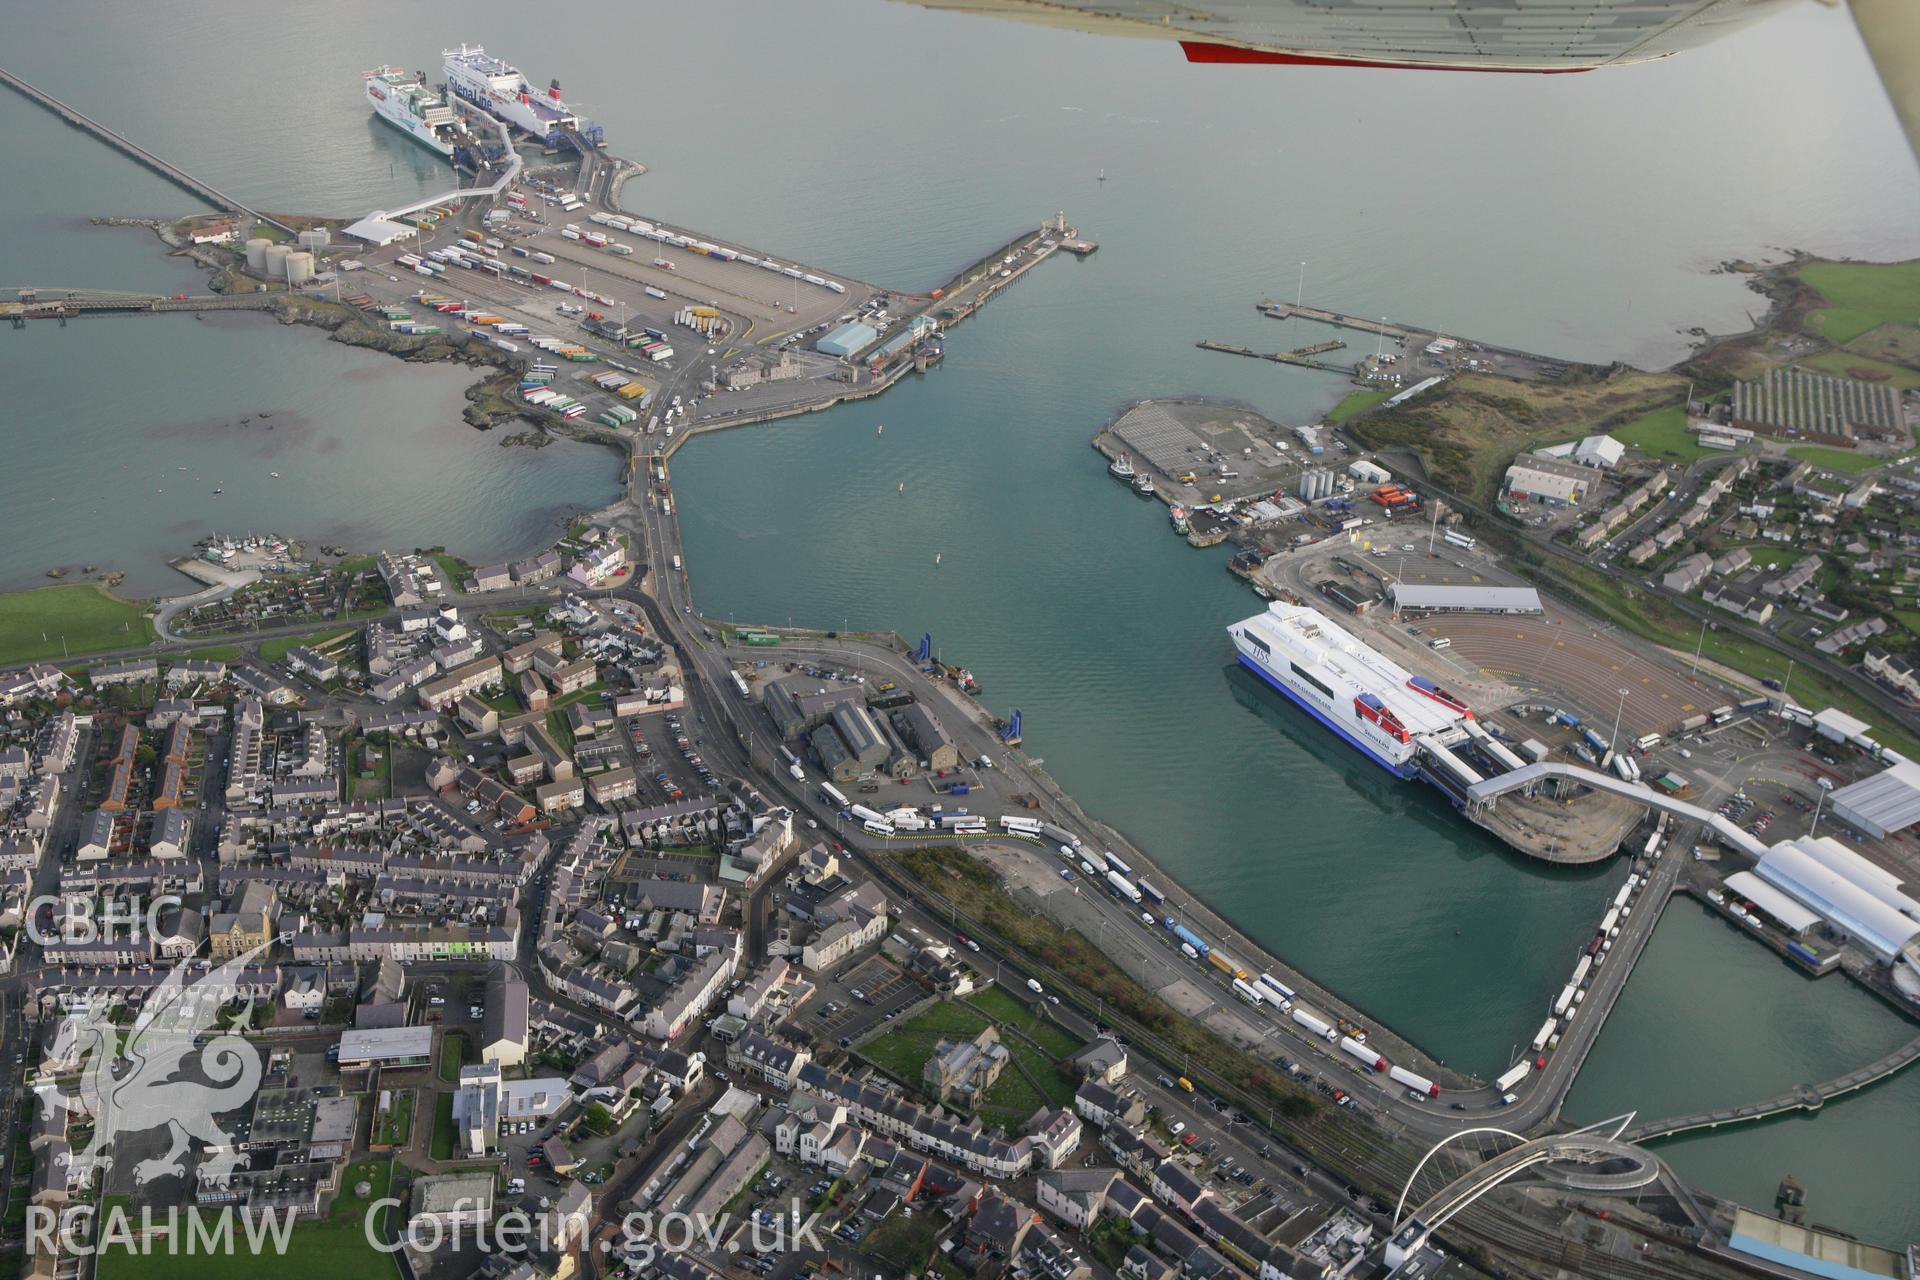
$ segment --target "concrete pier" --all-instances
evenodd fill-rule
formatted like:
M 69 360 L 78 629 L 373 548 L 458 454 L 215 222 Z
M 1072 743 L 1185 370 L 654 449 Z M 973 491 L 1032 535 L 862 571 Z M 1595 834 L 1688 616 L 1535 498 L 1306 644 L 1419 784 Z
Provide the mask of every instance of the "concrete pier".
M 1311 356 L 1290 351 L 1266 353 L 1235 345 L 1209 340 L 1202 340 L 1195 344 L 1201 349 L 1272 361 L 1322 371 L 1342 373 L 1352 373 L 1350 369 L 1315 359 Z M 1324 350 L 1331 349 L 1324 344 L 1313 349 Z M 1344 345 L 1336 342 L 1333 347 Z

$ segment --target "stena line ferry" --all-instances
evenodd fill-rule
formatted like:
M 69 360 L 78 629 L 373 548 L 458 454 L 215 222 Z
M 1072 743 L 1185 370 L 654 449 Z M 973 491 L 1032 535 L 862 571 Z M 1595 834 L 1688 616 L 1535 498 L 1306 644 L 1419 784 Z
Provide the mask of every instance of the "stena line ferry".
M 450 91 L 543 141 L 560 130 L 581 127 L 581 120 L 562 99 L 558 81 L 553 81 L 546 91 L 537 90 L 518 68 L 485 52 L 483 47 L 463 44 L 443 51 L 443 67 Z
M 453 111 L 442 96 L 426 87 L 418 76 L 393 66 L 385 66 L 363 73 L 365 92 L 370 106 L 380 118 L 443 157 L 452 157 L 460 126 Z

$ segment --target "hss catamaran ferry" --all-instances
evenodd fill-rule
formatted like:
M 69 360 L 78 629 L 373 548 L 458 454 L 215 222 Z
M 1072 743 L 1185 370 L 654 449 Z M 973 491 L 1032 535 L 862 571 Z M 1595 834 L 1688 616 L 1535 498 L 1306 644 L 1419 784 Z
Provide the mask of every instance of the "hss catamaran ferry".
M 1403 779 L 1432 773 L 1434 765 L 1468 786 L 1482 777 L 1449 749 L 1470 740 L 1504 765 L 1521 763 L 1487 735 L 1463 701 L 1427 677 L 1413 674 L 1352 636 L 1314 608 L 1276 601 L 1265 611 L 1228 628 L 1241 662 L 1381 767 Z

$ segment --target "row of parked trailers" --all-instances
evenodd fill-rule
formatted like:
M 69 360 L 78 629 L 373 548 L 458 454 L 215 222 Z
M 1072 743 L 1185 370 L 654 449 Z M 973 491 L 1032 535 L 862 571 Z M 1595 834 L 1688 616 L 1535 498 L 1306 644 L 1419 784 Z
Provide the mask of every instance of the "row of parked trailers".
M 1266 1008 L 1338 1046 L 1374 1070 L 1427 1097 L 1438 1097 L 1438 1083 L 1405 1068 L 1396 1066 L 1361 1041 L 1339 1034 L 1333 1023 L 1297 1002 L 1295 990 L 1271 974 L 1262 972 L 1256 978 L 1235 959 L 1168 914 L 1161 921 L 1188 958 L 1222 973 L 1236 996 L 1255 1007 Z M 1164 895 L 1143 878 L 1132 877 L 1132 869 L 1118 854 L 1088 848 L 1079 836 L 1055 824 L 1022 815 L 1003 815 L 998 822 L 1003 832 L 1017 837 L 1055 843 L 1065 859 L 1079 861 L 1102 877 L 1111 893 L 1137 906 L 1144 901 L 1164 904 Z M 891 825 L 882 826 L 886 816 L 862 805 L 846 803 L 846 797 L 830 784 L 822 784 L 822 794 L 878 834 L 894 834 Z M 981 831 L 985 829 L 984 819 L 975 819 Z
M 617 230 L 626 231 L 657 242 L 719 260 L 756 267 L 839 294 L 848 292 L 844 283 L 803 271 L 799 266 L 784 266 L 770 258 L 762 258 L 720 245 L 682 235 L 644 220 L 615 214 L 593 213 L 589 221 Z M 580 231 L 578 237 L 584 241 L 597 233 Z
M 1160 922 L 1179 943 L 1184 956 L 1217 970 L 1227 977 L 1234 994 L 1248 1004 L 1271 1011 L 1276 1018 L 1286 1019 L 1317 1038 L 1327 1041 L 1374 1072 L 1387 1074 L 1389 1078 L 1428 1098 L 1439 1097 L 1438 1083 L 1407 1069 L 1393 1064 L 1352 1034 L 1342 1034 L 1335 1022 L 1298 1001 L 1295 990 L 1268 972 L 1253 977 L 1239 962 L 1169 915 Z
M 1015 837 L 1053 843 L 1068 862 L 1081 862 L 1083 872 L 1100 878 L 1114 895 L 1136 906 L 1149 903 L 1157 906 L 1165 902 L 1164 894 L 1143 877 L 1135 877 L 1131 867 L 1122 856 L 1113 852 L 1092 849 L 1076 834 L 1056 824 L 1020 815 L 1005 815 L 999 821 L 1002 831 Z

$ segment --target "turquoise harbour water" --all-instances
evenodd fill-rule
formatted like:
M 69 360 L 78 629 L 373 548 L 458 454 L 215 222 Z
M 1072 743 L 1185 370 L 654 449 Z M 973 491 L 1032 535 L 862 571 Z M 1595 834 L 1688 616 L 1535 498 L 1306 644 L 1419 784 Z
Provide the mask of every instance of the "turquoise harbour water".
M 1171 45 L 1078 36 L 870 0 L 634 6 L 579 0 L 560 23 L 499 0 L 446 8 L 341 2 L 316 34 L 234 2 L 101 2 L 59 9 L 0 2 L 8 67 L 223 187 L 270 209 L 356 214 L 442 188 L 445 171 L 363 108 L 358 72 L 386 61 L 435 70 L 445 45 L 483 42 L 605 123 L 612 150 L 651 166 L 625 193 L 630 207 L 877 283 L 926 288 L 1004 237 L 1060 209 L 1103 246 L 1091 260 L 1048 262 L 955 333 L 944 366 L 864 405 L 696 441 L 674 463 L 690 569 L 705 610 L 752 620 L 924 630 L 984 679 L 988 705 L 1027 713 L 1028 747 L 1067 788 L 1266 943 L 1463 1070 L 1493 1072 L 1535 1027 L 1621 870 L 1554 871 L 1522 861 L 1459 820 L 1429 789 L 1393 783 L 1231 665 L 1222 629 L 1260 602 L 1108 478 L 1087 441 L 1129 399 L 1193 393 L 1247 401 L 1281 422 L 1311 421 L 1344 392 L 1340 378 L 1195 351 L 1201 337 L 1273 350 L 1325 336 L 1254 314 L 1261 294 L 1291 297 L 1305 260 L 1305 300 L 1573 358 L 1664 365 L 1685 355 L 1688 329 L 1743 329 L 1756 298 L 1716 263 L 1798 249 L 1876 259 L 1920 254 L 1920 181 L 1846 15 L 1810 5 L 1707 49 L 1646 67 L 1550 78 L 1189 67 Z M 132 319 L 0 335 L 7 443 L 0 586 L 30 585 L 53 563 L 119 565 L 140 591 L 171 588 L 165 557 L 203 528 L 260 527 L 368 546 L 441 542 L 478 559 L 536 544 L 564 509 L 600 504 L 617 489 L 609 454 L 581 446 L 507 452 L 458 421 L 466 370 L 414 368 L 262 322 Z M 1573 1099 L 1582 1118 L 1635 1106 L 1652 1115 L 1842 1070 L 1902 1036 L 1904 1026 L 1834 980 L 1806 985 L 1740 938 L 1690 924 L 1677 906 Z M 0 188 L 0 282 L 175 289 L 196 284 L 139 232 L 89 229 L 86 215 L 184 213 L 191 199 L 9 94 L 0 96 L 8 168 L 48 179 Z M 1706 1187 L 1764 1205 L 1787 1169 L 1807 1180 L 1820 1220 L 1880 1241 L 1920 1236 L 1912 1163 L 1915 1076 L 1807 1118 L 1663 1145 L 1662 1154 Z M 154 91 L 163 67 L 218 93 Z M 273 436 L 236 422 L 274 409 Z

